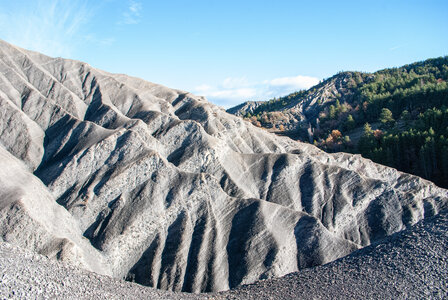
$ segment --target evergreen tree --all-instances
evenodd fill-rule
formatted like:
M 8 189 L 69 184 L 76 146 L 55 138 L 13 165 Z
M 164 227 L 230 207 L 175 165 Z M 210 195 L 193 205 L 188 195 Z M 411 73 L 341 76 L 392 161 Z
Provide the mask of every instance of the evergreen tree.
M 352 115 L 350 113 L 347 117 L 345 124 L 345 129 L 348 130 L 352 130 L 356 125 L 355 121 Z
M 369 123 L 365 123 L 364 128 L 363 134 L 358 143 L 358 150 L 364 157 L 371 158 L 376 145 L 375 139 L 373 133 L 373 131 Z
M 334 105 L 330 105 L 329 110 L 329 118 L 331 119 L 335 119 L 336 117 L 336 109 Z
M 383 108 L 379 117 L 379 120 L 384 127 L 387 128 L 388 128 L 392 127 L 395 121 L 393 117 L 392 113 L 389 109 L 385 108 Z
M 306 91 L 299 91 L 285 97 L 275 98 L 259 106 L 252 112 L 254 124 L 270 128 L 277 123 L 276 115 L 267 114 L 282 111 L 288 106 L 293 107 L 298 104 L 317 97 L 318 101 L 316 119 L 313 136 L 318 146 L 328 151 L 348 151 L 347 145 L 351 145 L 350 151 L 361 154 L 379 163 L 394 167 L 402 171 L 419 175 L 444 187 L 448 187 L 448 80 L 448 56 L 391 69 L 385 69 L 372 74 L 353 72 L 347 72 L 349 80 L 339 88 L 324 97 L 320 92 L 325 92 L 325 82 L 335 81 L 334 77 L 328 79 L 323 83 Z M 348 142 L 348 138 L 335 134 L 333 130 L 340 130 L 344 133 L 357 127 L 360 120 L 371 123 L 380 121 L 382 130 L 373 131 L 369 124 L 365 124 L 363 133 L 356 146 Z M 283 112 L 284 118 L 288 117 L 287 121 L 301 119 L 301 114 L 292 107 Z M 330 106 L 325 105 L 325 101 L 334 101 Z M 400 120 L 395 127 L 394 116 Z
M 404 110 L 401 115 L 400 119 L 403 121 L 404 121 L 405 125 L 409 125 L 409 121 L 411 120 L 411 116 L 409 112 L 407 111 L 409 110 Z
M 373 131 L 369 123 L 366 122 L 364 125 L 363 130 L 363 136 L 368 136 L 373 134 Z

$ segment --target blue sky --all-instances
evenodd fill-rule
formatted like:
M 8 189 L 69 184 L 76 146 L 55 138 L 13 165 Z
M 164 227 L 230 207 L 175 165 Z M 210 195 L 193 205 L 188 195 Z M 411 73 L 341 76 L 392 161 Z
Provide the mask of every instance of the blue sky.
M 24 48 L 38 51 L 51 56 L 59 56 L 80 60 L 107 71 L 132 75 L 157 83 L 206 96 L 212 102 L 227 107 L 249 100 L 264 100 L 314 85 L 320 80 L 343 70 L 373 71 L 448 54 L 448 1 L 441 0 L 335 1 L 269 1 L 257 0 L 195 1 L 89 0 L 43 0 L 23 1 L 0 0 L 0 38 Z

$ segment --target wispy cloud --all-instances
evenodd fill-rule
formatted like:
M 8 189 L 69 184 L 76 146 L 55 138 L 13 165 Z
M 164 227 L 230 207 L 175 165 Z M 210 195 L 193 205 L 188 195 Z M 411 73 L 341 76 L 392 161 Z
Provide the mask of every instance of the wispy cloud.
M 92 15 L 92 12 L 86 2 L 80 1 L 58 0 L 53 1 L 45 0 L 30 1 L 30 4 L 21 6 L 21 10 L 12 12 L 5 12 L 0 14 L 2 37 L 7 41 L 25 48 L 41 52 L 53 56 L 63 56 L 70 57 L 76 44 L 81 42 L 80 31 Z
M 193 91 L 197 94 L 205 96 L 211 101 L 226 108 L 228 108 L 248 100 L 267 100 L 274 97 L 283 96 L 298 90 L 310 88 L 318 83 L 320 79 L 313 77 L 300 75 L 293 77 L 286 77 L 276 78 L 259 82 L 250 82 L 246 77 L 234 78 L 227 78 L 223 80 L 223 82 L 215 86 L 204 84 L 196 87 Z
M 305 89 L 310 87 L 318 83 L 319 81 L 318 79 L 314 77 L 298 75 L 299 76 L 291 77 L 286 77 L 276 78 L 269 81 L 265 82 L 274 87 L 288 88 L 299 89 Z
M 217 87 L 213 87 L 208 85 L 200 85 L 194 89 L 194 92 L 203 95 L 207 97 L 211 100 L 212 99 L 217 99 L 234 102 L 235 101 L 239 101 L 240 99 L 244 99 L 251 98 L 257 96 L 257 90 L 252 87 L 241 87 L 225 88 L 222 86 Z
M 115 43 L 116 39 L 111 37 L 109 38 L 99 38 L 95 35 L 93 34 L 89 34 L 84 36 L 85 41 L 97 44 L 97 45 L 106 46 L 110 46 Z
M 119 24 L 125 24 L 129 25 L 132 24 L 138 24 L 141 20 L 141 13 L 143 9 L 143 6 L 141 2 L 132 0 L 129 0 L 128 3 L 127 9 L 123 12 L 122 17 L 122 18 L 119 22 Z
M 388 49 L 390 50 L 388 51 L 394 51 L 401 48 L 405 47 L 407 45 L 397 45 Z

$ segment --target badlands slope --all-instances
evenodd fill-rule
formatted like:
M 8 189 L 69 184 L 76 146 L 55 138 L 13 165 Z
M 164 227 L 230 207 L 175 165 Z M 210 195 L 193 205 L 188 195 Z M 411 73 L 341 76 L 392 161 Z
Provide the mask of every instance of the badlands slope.
M 90 271 L 166 290 L 192 292 L 223 291 L 264 279 L 281 276 L 305 268 L 325 264 L 413 225 L 423 218 L 435 215 L 447 207 L 448 193 L 430 182 L 374 163 L 359 156 L 346 154 L 327 154 L 314 147 L 270 134 L 228 113 L 200 97 L 124 75 L 106 73 L 81 62 L 44 56 L 0 41 L 0 227 L 2 239 L 7 242 Z
M 246 285 L 224 292 L 204 294 L 192 294 L 159 290 L 93 273 L 49 259 L 45 257 L 0 241 L 0 297 L 5 298 L 38 299 L 42 298 L 61 299 L 241 299 L 445 299 L 448 292 L 448 260 L 446 256 L 448 249 L 448 215 L 445 211 L 436 216 L 425 219 L 408 229 L 392 235 L 377 243 L 354 252 L 350 255 L 325 265 L 306 269 L 278 278 L 259 281 L 254 284 Z

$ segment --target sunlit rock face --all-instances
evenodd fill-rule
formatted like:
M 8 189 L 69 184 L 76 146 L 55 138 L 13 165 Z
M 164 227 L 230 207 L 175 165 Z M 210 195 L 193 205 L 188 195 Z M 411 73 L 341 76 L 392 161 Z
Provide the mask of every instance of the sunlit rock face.
M 81 62 L 50 57 L 21 49 L 0 41 L 0 232 L 4 240 L 96 272 L 167 290 L 198 292 L 225 290 L 261 279 L 281 276 L 299 269 L 327 263 L 435 214 L 447 206 L 448 193 L 430 182 L 374 163 L 357 155 L 325 153 L 312 146 L 273 135 L 246 122 L 199 97 L 183 91 L 171 89 L 136 78 L 104 72 Z

